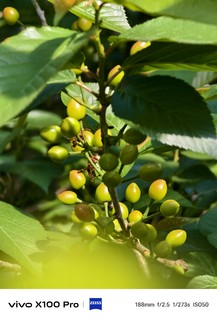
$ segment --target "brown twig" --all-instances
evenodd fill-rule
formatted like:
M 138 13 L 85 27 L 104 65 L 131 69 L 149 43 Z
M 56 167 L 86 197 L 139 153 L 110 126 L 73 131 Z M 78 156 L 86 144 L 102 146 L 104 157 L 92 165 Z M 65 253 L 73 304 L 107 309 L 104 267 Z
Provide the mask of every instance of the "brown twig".
M 46 20 L 46 18 L 44 12 L 39 5 L 37 0 L 31 0 L 34 7 L 38 16 L 40 19 L 43 26 L 47 26 L 48 24 Z

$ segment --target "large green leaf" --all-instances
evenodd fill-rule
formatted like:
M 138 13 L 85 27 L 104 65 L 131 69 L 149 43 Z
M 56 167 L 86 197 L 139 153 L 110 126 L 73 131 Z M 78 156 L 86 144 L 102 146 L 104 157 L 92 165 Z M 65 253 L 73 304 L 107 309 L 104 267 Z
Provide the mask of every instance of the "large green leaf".
M 146 41 L 169 41 L 182 43 L 201 44 L 217 44 L 217 26 L 194 21 L 187 20 L 181 19 L 176 19 L 169 17 L 159 17 L 148 21 L 142 24 L 137 25 L 130 29 L 124 32 L 120 35 L 116 37 L 111 38 L 112 41 L 139 41 L 137 40 Z
M 130 28 L 123 6 L 122 6 L 118 4 L 107 3 L 101 8 L 100 12 L 100 16 L 101 26 L 104 28 L 106 28 L 120 33 Z M 95 11 L 94 6 L 90 3 L 92 2 L 84 1 L 79 4 L 72 7 L 69 11 L 75 15 L 79 17 L 82 17 L 93 22 L 95 22 Z M 49 0 L 49 2 L 53 3 L 55 1 L 53 0 Z
M 199 21 L 208 23 L 213 24 L 217 24 L 216 16 L 217 6 L 217 2 L 214 0 L 205 1 L 203 0 L 147 0 L 117 0 L 115 1 L 111 1 L 121 4 L 134 10 L 142 11 L 154 16 L 159 15 L 163 15 L 172 16 L 177 18 L 179 17 L 187 19 Z
M 186 276 L 192 278 L 196 276 L 203 275 L 207 274 L 205 275 L 217 276 L 217 263 L 213 258 L 212 260 L 211 255 L 206 252 L 191 252 L 187 257 L 185 260 L 186 261 L 188 266 L 188 270 L 186 274 Z
M 28 111 L 33 109 L 44 102 L 45 101 L 50 97 L 58 93 L 62 90 L 69 84 L 75 81 L 76 77 L 74 73 L 70 70 L 62 70 L 64 71 L 59 71 L 55 76 L 48 80 L 46 87 L 44 89 L 28 107 L 25 111 L 29 112 Z
M 89 37 L 87 33 L 82 33 L 60 28 L 50 27 L 37 28 L 29 27 L 19 34 L 10 38 L 0 45 L 0 67 L 1 71 L 0 82 L 0 98 L 1 110 L 0 125 L 4 124 L 10 119 L 18 114 L 34 101 L 46 86 L 49 79 L 55 76 L 58 72 L 72 56 L 76 54 L 84 44 L 88 41 Z
M 166 76 L 155 76 L 151 77 L 139 76 L 131 76 L 126 78 L 122 85 L 114 94 L 112 98 L 112 105 L 114 113 L 119 117 L 125 119 L 129 123 L 133 123 L 139 125 L 142 131 L 146 134 L 166 144 L 203 153 L 206 153 L 217 159 L 217 142 L 215 130 L 209 110 L 199 94 L 190 86 L 181 80 Z
M 26 215 L 11 205 L 0 201 L 0 249 L 7 254 L 12 257 L 22 266 L 28 269 L 33 272 L 38 270 L 38 266 L 31 258 L 31 256 L 39 251 L 37 244 L 38 241 L 45 240 L 47 236 L 45 231 L 39 222 L 33 218 Z
M 188 289 L 217 289 L 217 277 L 215 276 L 206 275 L 202 275 L 194 278 L 188 283 L 187 288 Z
M 200 45 L 186 44 L 159 42 L 155 42 L 157 43 L 152 43 L 152 45 L 144 50 L 134 55 L 127 58 L 123 63 L 123 67 L 129 68 L 132 64 L 134 68 L 139 65 L 159 69 L 183 70 L 202 71 L 217 71 L 217 47 L 214 45 Z
M 217 231 L 216 227 L 217 223 L 217 209 L 216 207 L 212 209 L 211 209 L 203 215 L 202 216 L 200 219 L 199 224 L 199 229 L 201 233 L 207 236 L 207 235 L 212 234 L 216 234 L 217 236 Z M 216 245 L 217 247 L 217 242 Z
M 48 160 L 40 160 L 42 159 L 34 160 L 28 160 L 20 162 L 16 162 L 14 158 L 8 159 L 8 156 L 0 156 L 0 170 L 4 172 L 11 173 L 22 176 L 22 178 L 25 178 L 29 180 L 40 187 L 44 192 L 48 192 L 49 187 L 54 178 L 59 177 L 63 171 L 63 167 Z

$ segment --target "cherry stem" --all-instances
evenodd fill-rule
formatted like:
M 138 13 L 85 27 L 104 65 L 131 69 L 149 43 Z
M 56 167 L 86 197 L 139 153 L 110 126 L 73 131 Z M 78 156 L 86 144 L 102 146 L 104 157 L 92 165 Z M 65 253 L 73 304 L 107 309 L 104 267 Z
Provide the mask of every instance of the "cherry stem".
M 115 213 L 116 216 L 121 227 L 123 231 L 124 235 L 128 236 L 129 235 L 129 231 L 128 231 L 124 220 L 122 215 L 120 205 L 118 199 L 117 192 L 115 188 L 108 188 L 112 201 L 114 207 Z
M 40 19 L 43 26 L 47 26 L 48 24 L 46 20 L 46 18 L 44 12 L 41 8 L 37 0 L 31 0 L 32 3 L 35 9 L 37 14 Z

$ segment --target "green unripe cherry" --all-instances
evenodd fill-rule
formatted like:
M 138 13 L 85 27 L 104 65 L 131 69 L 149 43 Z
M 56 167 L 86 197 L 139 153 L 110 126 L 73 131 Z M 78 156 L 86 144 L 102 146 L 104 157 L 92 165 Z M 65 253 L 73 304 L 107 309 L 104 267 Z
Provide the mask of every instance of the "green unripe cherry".
M 149 41 L 138 41 L 134 43 L 131 47 L 130 51 L 130 55 L 133 55 L 142 50 L 150 46 L 151 44 L 151 42 Z
M 48 156 L 52 161 L 57 162 L 61 162 L 65 160 L 68 156 L 68 151 L 65 147 L 57 145 L 58 146 L 55 146 L 51 147 L 48 151 Z
M 157 237 L 157 231 L 155 227 L 151 224 L 146 224 L 146 225 L 148 228 L 148 232 L 145 238 L 145 241 L 149 242 L 153 242 Z
M 103 146 L 102 137 L 101 129 L 100 128 L 96 130 L 94 134 L 93 144 L 97 147 L 101 147 Z M 112 135 L 110 130 L 108 130 L 108 135 Z
M 86 114 L 86 107 L 76 101 L 75 99 L 71 98 L 67 106 L 67 114 L 69 117 L 76 118 L 74 119 L 80 120 L 84 118 Z
M 54 6 L 56 11 L 63 11 L 63 12 L 68 10 L 69 9 L 74 5 L 76 4 L 77 0 L 54 0 Z
M 123 219 L 127 219 L 129 214 L 129 212 L 128 208 L 123 202 L 119 202 L 120 210 L 121 214 L 123 218 Z M 111 213 L 112 215 L 115 214 L 115 209 L 113 208 Z
M 149 188 L 148 193 L 150 198 L 156 201 L 161 201 L 165 196 L 167 192 L 167 184 L 165 180 L 161 179 L 158 179 L 153 182 L 152 183 Z
M 79 133 L 81 128 L 78 120 L 72 117 L 66 117 L 62 122 L 60 126 L 62 135 L 68 138 L 71 138 L 75 136 Z
M 111 197 L 107 187 L 102 181 L 97 187 L 95 191 L 95 197 L 97 201 L 97 202 L 102 203 L 111 201 Z
M 108 187 L 113 188 L 117 187 L 121 182 L 122 180 L 122 178 L 118 172 L 114 171 L 108 171 L 102 176 L 102 180 L 104 184 Z
M 172 200 L 168 199 L 170 200 L 166 200 L 161 204 L 160 209 L 161 214 L 165 217 L 169 217 L 174 216 L 178 214 L 180 208 L 180 204 L 175 200 L 171 199 Z
M 133 182 L 131 183 L 127 186 L 127 187 L 125 191 L 125 196 L 126 200 L 132 203 L 136 203 L 140 198 L 141 194 L 141 191 L 138 185 L 134 182 Z
M 80 30 L 85 32 L 91 29 L 92 25 L 92 22 L 91 21 L 81 17 L 79 18 L 78 18 L 77 22 L 77 26 Z
M 153 181 L 159 178 L 161 178 L 160 177 L 162 173 L 162 168 L 160 164 L 152 163 L 147 163 L 140 167 L 139 171 L 139 175 L 142 180 L 147 181 Z
M 99 162 L 100 165 L 103 170 L 107 171 L 111 171 L 116 169 L 118 165 L 119 162 L 117 156 L 114 155 L 114 154 L 107 152 L 105 153 L 100 157 Z
M 161 258 L 167 258 L 171 255 L 172 251 L 172 247 L 170 243 L 169 244 L 166 240 L 162 240 L 164 241 L 161 241 L 155 246 L 154 251 L 157 256 Z
M 129 128 L 123 135 L 123 139 L 128 143 L 133 145 L 137 145 L 142 143 L 146 138 L 146 135 L 142 134 L 138 129 L 134 128 Z
M 139 221 L 143 218 L 143 215 L 141 211 L 137 210 L 134 210 L 130 212 L 128 217 L 128 221 L 131 223 L 135 223 Z
M 116 66 L 112 68 L 108 74 L 108 82 L 109 80 L 111 86 L 116 87 L 117 87 L 122 80 L 124 76 L 124 71 L 120 71 L 120 73 L 119 73 L 110 81 L 110 80 L 121 68 L 121 66 L 120 65 L 116 65 Z
M 40 131 L 40 135 L 42 139 L 49 143 L 58 143 L 61 139 L 62 135 L 61 134 L 61 130 L 59 126 L 55 125 L 51 125 L 44 128 Z
M 145 223 L 141 222 L 143 221 L 139 221 L 135 223 L 131 226 L 131 232 L 133 236 L 139 239 L 143 239 L 147 236 L 149 228 L 148 230 L 148 228 Z
M 124 146 L 120 152 L 120 161 L 121 161 L 123 165 L 127 165 L 131 164 L 137 159 L 138 155 L 138 147 L 135 145 L 127 144 L 129 145 Z
M 81 188 L 85 185 L 86 181 L 86 178 L 82 171 L 76 170 L 71 170 L 69 174 L 69 180 L 72 187 L 77 190 Z
M 5 21 L 8 25 L 13 25 L 17 23 L 19 19 L 19 13 L 15 8 L 11 7 L 5 7 L 3 10 L 2 15 L 3 13 L 3 17 Z
M 82 223 L 79 229 L 79 232 L 81 236 L 84 240 L 91 240 L 95 238 L 96 238 L 97 234 L 98 234 L 98 230 L 96 226 L 94 224 L 90 223 L 84 223 L 83 225 Z
M 79 219 L 78 218 L 75 214 L 75 211 L 73 210 L 70 215 L 71 219 L 73 222 L 74 223 L 79 224 L 83 222 Z
M 77 194 L 75 192 L 68 190 L 66 191 L 64 191 L 58 194 L 57 197 L 62 203 L 71 205 L 77 202 Z
M 173 230 L 167 234 L 169 235 L 166 236 L 166 240 L 173 248 L 181 246 L 184 244 L 187 238 L 187 232 L 181 229 L 175 229 L 177 230 Z

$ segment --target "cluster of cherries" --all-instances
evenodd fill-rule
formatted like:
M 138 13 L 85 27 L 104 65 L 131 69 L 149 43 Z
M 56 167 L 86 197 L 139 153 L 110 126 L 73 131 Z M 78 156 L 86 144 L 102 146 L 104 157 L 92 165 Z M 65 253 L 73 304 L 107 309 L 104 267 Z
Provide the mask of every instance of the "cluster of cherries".
M 57 163 L 69 163 L 71 167 L 69 173 L 70 190 L 65 190 L 57 194 L 58 199 L 64 204 L 71 206 L 71 219 L 78 227 L 80 235 L 84 241 L 91 241 L 97 237 L 112 241 L 128 240 L 132 243 L 138 241 L 147 248 L 151 256 L 157 258 L 170 258 L 176 248 L 181 246 L 185 243 L 187 236 L 186 231 L 182 229 L 175 229 L 167 233 L 163 239 L 158 234 L 157 228 L 151 223 L 146 223 L 151 220 L 147 208 L 144 213 L 134 207 L 144 193 L 134 179 L 128 183 L 125 189 L 123 202 L 118 200 L 117 189 L 122 183 L 126 184 L 122 175 L 124 166 L 133 165 L 139 156 L 139 150 L 138 146 L 144 142 L 146 138 L 137 128 L 127 128 L 117 137 L 108 129 L 106 138 L 109 143 L 105 150 L 101 128 L 97 128 L 94 132 L 90 128 L 84 129 L 83 120 L 86 116 L 86 107 L 75 98 L 71 97 L 66 107 L 67 115 L 59 125 L 51 125 L 42 129 L 40 133 L 43 140 L 48 143 L 48 158 Z M 180 204 L 174 199 L 164 199 L 167 193 L 167 182 L 161 178 L 162 170 L 161 165 L 154 163 L 145 163 L 139 168 L 137 178 L 149 183 L 149 187 L 145 190 L 150 200 L 149 209 L 153 203 L 158 203 L 158 211 L 154 214 L 162 218 L 170 219 L 180 213 Z M 7 7 L 1 12 L 6 24 L 13 25 L 19 22 L 19 13 L 15 8 Z M 108 73 L 109 85 L 115 88 L 124 76 L 124 72 L 118 64 Z M 80 17 L 73 25 L 72 28 L 83 31 L 89 30 L 93 23 Z M 137 41 L 131 48 L 130 55 L 134 54 L 150 45 L 150 42 Z M 66 9 L 81 1 L 67 0 L 62 1 L 56 0 L 55 5 L 57 9 L 62 10 L 62 6 Z M 71 154 L 83 154 L 82 163 L 79 168 L 73 168 L 73 160 L 70 164 Z M 86 191 L 85 195 L 89 194 L 88 200 L 80 191 Z
M 136 128 L 128 127 L 122 134 L 119 142 L 119 148 L 110 147 L 104 152 L 101 128 L 97 128 L 94 132 L 83 128 L 83 121 L 86 115 L 86 107 L 71 97 L 66 107 L 67 115 L 59 125 L 53 125 L 43 128 L 40 133 L 42 138 L 49 144 L 48 157 L 55 162 L 69 163 L 70 155 L 82 155 L 84 161 L 79 169 L 75 169 L 72 161 L 69 173 L 69 188 L 57 194 L 58 199 L 63 203 L 70 206 L 72 222 L 78 226 L 80 236 L 86 241 L 90 241 L 98 237 L 113 241 L 126 238 L 126 233 L 129 241 L 138 241 L 150 250 L 150 254 L 162 258 L 169 258 L 176 248 L 185 243 L 187 234 L 183 229 L 176 229 L 169 232 L 164 239 L 158 239 L 158 232 L 154 225 L 146 222 L 151 219 L 147 213 L 133 208 L 140 199 L 143 192 L 134 179 L 127 184 L 121 174 L 125 165 L 133 165 L 139 156 L 139 145 L 145 142 L 146 136 Z M 162 218 L 172 218 L 180 213 L 180 204 L 174 199 L 164 199 L 167 193 L 167 182 L 161 178 L 163 168 L 157 163 L 145 163 L 139 168 L 137 178 L 149 183 L 149 187 L 145 191 L 150 199 L 150 203 L 158 203 L 159 210 L 155 213 Z M 112 197 L 113 192 L 117 195 L 117 189 L 123 182 L 126 186 L 123 200 L 114 205 Z M 82 190 L 90 193 L 90 200 L 82 199 Z M 108 139 L 117 142 L 111 131 L 108 130 Z M 118 204 L 119 214 L 116 213 Z

